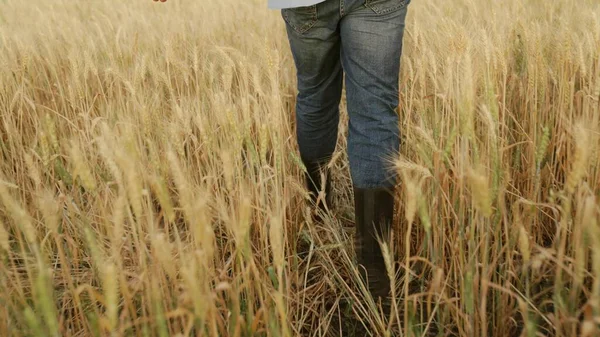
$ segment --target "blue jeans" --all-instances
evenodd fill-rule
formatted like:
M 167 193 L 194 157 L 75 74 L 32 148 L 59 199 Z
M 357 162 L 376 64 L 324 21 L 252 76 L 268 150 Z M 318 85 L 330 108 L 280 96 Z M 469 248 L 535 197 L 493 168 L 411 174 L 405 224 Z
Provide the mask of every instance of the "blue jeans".
M 360 188 L 394 187 L 396 183 L 396 175 L 391 167 L 391 159 L 399 152 L 400 142 L 398 107 L 399 103 L 399 75 L 403 36 L 408 5 L 411 0 L 327 0 L 316 5 L 282 10 L 282 15 L 286 23 L 288 37 L 297 71 L 298 93 L 296 107 L 297 136 L 301 157 L 305 160 L 323 162 L 332 157 L 337 142 L 339 118 L 339 105 L 345 80 L 349 122 L 347 146 L 352 181 L 354 186 Z

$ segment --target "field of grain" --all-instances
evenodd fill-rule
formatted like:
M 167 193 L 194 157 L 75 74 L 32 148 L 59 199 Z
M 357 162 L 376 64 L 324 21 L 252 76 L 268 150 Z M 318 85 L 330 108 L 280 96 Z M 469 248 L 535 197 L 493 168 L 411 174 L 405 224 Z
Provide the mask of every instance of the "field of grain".
M 267 11 L 265 0 L 137 1 L 0 0 L 0 336 L 422 336 L 434 331 L 440 336 L 597 336 L 600 311 L 600 4 L 597 0 L 413 0 L 408 14 L 401 78 L 402 153 L 395 162 L 400 177 L 394 239 L 389 246 L 390 270 L 396 281 L 392 317 L 382 317 L 362 285 L 353 264 L 352 232 L 353 202 L 346 154 L 347 114 L 343 103 L 338 147 L 332 163 L 336 205 L 324 223 L 310 223 L 294 129 L 295 71 L 279 11 Z

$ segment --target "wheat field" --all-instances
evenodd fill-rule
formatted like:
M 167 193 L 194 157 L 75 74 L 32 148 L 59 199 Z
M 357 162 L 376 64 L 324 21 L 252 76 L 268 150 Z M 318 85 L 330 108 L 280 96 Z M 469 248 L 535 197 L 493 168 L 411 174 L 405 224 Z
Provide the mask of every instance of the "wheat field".
M 598 336 L 600 318 L 600 3 L 596 0 L 414 0 L 409 7 L 402 62 L 400 102 L 402 151 L 394 163 L 400 178 L 393 240 L 386 244 L 388 270 L 396 285 L 391 316 L 383 317 L 359 280 L 352 246 L 353 198 L 346 153 L 347 113 L 343 102 L 339 142 L 332 162 L 335 206 L 322 223 L 311 222 L 294 131 L 295 72 L 280 12 L 267 10 L 264 0 L 171 0 L 164 4 L 147 1 L 0 0 L 0 336 L 428 336 Z

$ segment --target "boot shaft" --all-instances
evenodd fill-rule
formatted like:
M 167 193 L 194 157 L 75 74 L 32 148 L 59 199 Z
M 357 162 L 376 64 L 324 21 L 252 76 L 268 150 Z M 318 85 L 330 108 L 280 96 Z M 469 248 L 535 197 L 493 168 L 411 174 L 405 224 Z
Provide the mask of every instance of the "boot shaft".
M 392 229 L 392 224 L 394 212 L 394 196 L 392 191 L 386 188 L 368 189 L 363 189 L 354 187 L 356 232 L 355 239 L 356 253 L 360 269 L 372 295 L 376 297 L 384 297 L 388 295 L 390 290 L 390 282 L 379 240 L 386 241 Z
M 313 205 L 318 204 L 318 209 L 325 211 L 325 204 L 329 207 L 331 207 L 331 176 L 330 171 L 327 167 L 328 160 L 318 161 L 302 160 L 307 170 L 304 175 L 305 179 L 305 183 L 309 193 L 311 194 L 311 201 Z M 324 200 L 318 200 L 318 197 L 322 190 L 324 193 Z

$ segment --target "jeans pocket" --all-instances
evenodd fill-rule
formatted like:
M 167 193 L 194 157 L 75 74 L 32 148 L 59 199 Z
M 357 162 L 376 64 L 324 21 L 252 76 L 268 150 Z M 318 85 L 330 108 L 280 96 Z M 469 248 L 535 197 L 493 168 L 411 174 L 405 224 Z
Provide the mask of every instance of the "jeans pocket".
M 406 7 L 410 2 L 410 0 L 366 0 L 365 5 L 373 10 L 377 14 L 384 14 Z
M 288 25 L 298 33 L 300 34 L 304 34 L 316 24 L 318 20 L 317 5 L 308 6 L 282 9 L 282 16 Z

